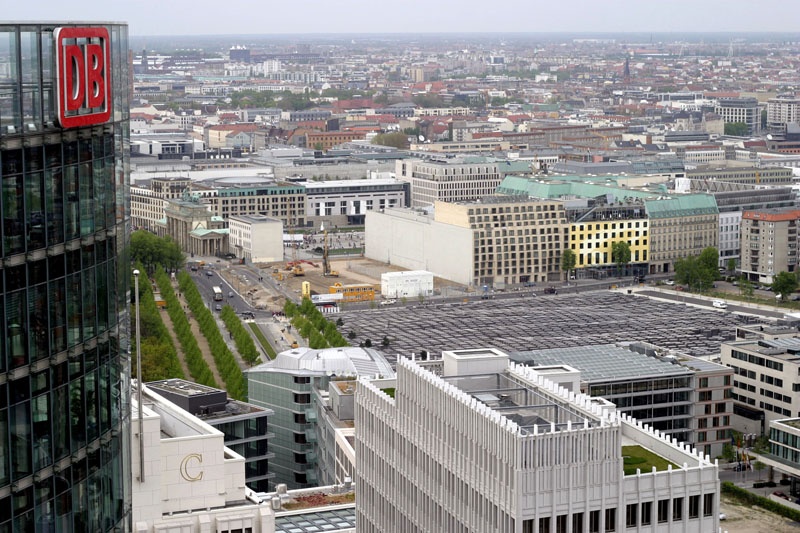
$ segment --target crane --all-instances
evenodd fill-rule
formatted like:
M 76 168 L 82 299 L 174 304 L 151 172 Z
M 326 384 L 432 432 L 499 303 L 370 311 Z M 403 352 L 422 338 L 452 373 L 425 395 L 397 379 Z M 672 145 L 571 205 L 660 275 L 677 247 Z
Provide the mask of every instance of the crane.
M 305 274 L 304 270 L 300 263 L 297 259 L 297 244 L 294 239 L 294 225 L 293 223 L 290 232 L 291 237 L 292 257 L 291 267 L 290 269 L 292 274 L 297 277 L 300 276 L 304 276 Z
M 328 277 L 338 277 L 339 273 L 337 271 L 331 270 L 329 260 L 329 253 L 328 234 L 324 227 L 324 222 L 321 226 L 321 231 L 322 229 L 324 237 L 323 246 L 323 276 Z

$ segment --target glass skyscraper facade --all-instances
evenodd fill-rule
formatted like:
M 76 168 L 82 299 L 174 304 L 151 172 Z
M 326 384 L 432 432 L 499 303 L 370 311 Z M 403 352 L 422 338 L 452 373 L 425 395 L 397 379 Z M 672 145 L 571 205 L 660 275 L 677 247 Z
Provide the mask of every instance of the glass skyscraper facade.
M 128 307 L 130 268 L 128 255 L 129 91 L 127 26 L 119 24 L 0 23 L 0 332 L 0 440 L 0 533 L 130 531 L 130 372 Z M 83 101 L 89 109 L 106 106 L 101 120 L 84 120 L 80 106 Z M 78 118 L 64 118 L 61 107 Z M 58 68 L 65 57 L 67 68 Z

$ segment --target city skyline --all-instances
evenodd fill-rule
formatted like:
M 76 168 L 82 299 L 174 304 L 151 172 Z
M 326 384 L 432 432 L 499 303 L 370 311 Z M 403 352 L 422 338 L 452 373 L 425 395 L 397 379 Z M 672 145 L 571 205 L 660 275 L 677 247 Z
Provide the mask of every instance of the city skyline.
M 76 0 L 70 3 L 42 0 L 34 5 L 22 3 L 5 6 L 5 20 L 25 21 L 44 20 L 118 20 L 127 22 L 133 36 L 184 35 L 234 35 L 331 33 L 338 34 L 374 32 L 399 33 L 566 32 L 614 33 L 619 32 L 796 32 L 794 21 L 800 13 L 800 5 L 769 0 L 756 4 L 740 0 L 692 2 L 688 0 L 673 0 L 667 9 L 655 12 L 650 4 L 625 0 L 599 4 L 589 0 L 566 0 L 555 5 L 511 0 L 500 10 L 489 9 L 483 3 L 446 1 L 437 3 L 410 0 L 397 9 L 381 10 L 362 0 L 342 0 L 333 4 L 302 0 L 285 5 L 273 5 L 263 12 L 264 18 L 249 16 L 258 13 L 251 3 L 237 0 L 225 4 L 227 17 L 219 17 L 219 5 L 205 0 L 176 0 L 166 3 L 148 1 L 137 3 L 137 10 L 127 3 L 101 3 L 96 0 Z M 374 21 L 390 15 L 390 27 L 380 28 Z M 766 17 L 770 12 L 779 12 L 780 16 Z M 752 22 L 763 16 L 757 26 Z M 176 19 L 184 22 L 176 27 Z

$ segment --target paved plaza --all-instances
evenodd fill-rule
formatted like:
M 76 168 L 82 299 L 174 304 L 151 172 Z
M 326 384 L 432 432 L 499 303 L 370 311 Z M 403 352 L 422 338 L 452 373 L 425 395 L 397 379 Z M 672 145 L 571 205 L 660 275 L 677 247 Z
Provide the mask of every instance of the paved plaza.
M 457 303 L 396 306 L 374 309 L 345 311 L 340 315 L 344 323 L 339 329 L 347 339 L 351 331 L 357 335 L 349 341 L 356 345 L 368 339 L 394 363 L 398 354 L 406 356 L 425 350 L 437 358 L 442 350 L 493 347 L 508 351 L 517 351 L 613 343 L 621 341 L 645 341 L 693 355 L 700 356 L 719 353 L 720 342 L 734 339 L 736 325 L 754 320 L 740 315 L 678 303 L 650 299 L 614 291 L 597 291 L 585 293 L 534 297 L 529 295 L 510 299 L 472 301 L 468 303 Z M 389 346 L 382 346 L 383 337 L 389 337 Z

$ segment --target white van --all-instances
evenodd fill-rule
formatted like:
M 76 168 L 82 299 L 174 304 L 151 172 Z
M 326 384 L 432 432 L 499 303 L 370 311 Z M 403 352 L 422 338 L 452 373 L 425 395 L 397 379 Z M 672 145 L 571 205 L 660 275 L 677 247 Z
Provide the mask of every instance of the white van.
M 725 301 L 721 300 L 715 300 L 712 302 L 712 306 L 716 308 L 722 309 L 726 309 L 727 308 L 727 304 Z

